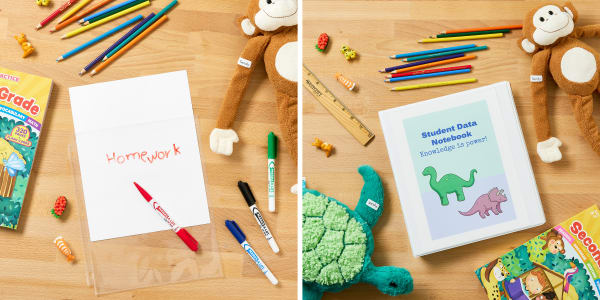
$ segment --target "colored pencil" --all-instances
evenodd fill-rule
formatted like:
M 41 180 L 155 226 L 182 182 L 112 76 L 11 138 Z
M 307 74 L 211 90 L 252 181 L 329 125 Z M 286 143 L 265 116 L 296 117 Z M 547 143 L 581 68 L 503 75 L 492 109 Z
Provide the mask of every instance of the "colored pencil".
M 522 25 L 517 25 L 498 26 L 490 27 L 470 28 L 465 29 L 449 30 L 443 31 L 442 34 L 459 33 L 467 32 L 480 31 L 498 30 L 505 29 L 522 29 Z
M 429 38 L 420 40 L 419 43 L 431 43 L 438 42 L 459 41 L 466 40 L 481 39 L 496 38 L 503 37 L 504 33 L 496 33 L 492 34 L 475 35 L 467 36 L 450 37 L 442 38 L 432 38 L 434 39 Z
M 137 24 L 130 30 L 112 45 L 97 57 L 80 71 L 79 74 L 80 76 L 84 74 L 90 70 L 96 64 L 101 62 L 105 55 L 111 51 L 123 41 L 152 18 L 152 17 L 156 14 L 152 13 L 145 18 Z
M 467 83 L 472 83 L 477 81 L 477 79 L 475 78 L 469 78 L 467 79 L 463 79 L 448 81 L 437 82 L 429 83 L 425 83 L 412 85 L 395 87 L 390 89 L 390 91 L 399 91 L 415 89 L 434 87 L 452 85 Z
M 61 17 L 58 22 L 59 24 L 63 22 L 73 15 L 90 2 L 93 0 L 83 0 L 80 2 L 62 16 Z
M 61 23 L 57 24 L 54 28 L 50 30 L 50 32 L 54 32 L 60 30 L 69 25 L 79 20 L 89 14 L 100 8 L 113 1 L 115 0 L 104 0 L 93 6 L 85 10 L 79 14 L 68 19 Z
M 447 64 L 457 62 L 468 60 L 476 58 L 476 56 L 474 55 L 466 55 L 466 56 L 450 59 L 435 62 L 419 65 L 398 70 L 393 71 L 390 73 L 394 74 L 415 70 L 422 69 L 435 66 Z
M 512 31 L 508 29 L 500 29 L 502 30 L 497 30 L 479 31 L 467 32 L 459 33 L 441 34 L 433 35 L 435 36 L 430 36 L 430 38 L 436 38 L 451 37 L 460 36 L 477 35 L 481 34 L 502 33 L 509 33 Z
M 80 23 L 83 23 L 89 20 L 90 19 L 109 13 L 114 10 L 122 7 L 134 2 L 139 1 L 137 0 L 129 0 L 124 2 L 110 7 L 93 14 L 89 16 L 85 17 L 80 20 Z
M 428 59 L 443 56 L 455 54 L 459 53 L 463 53 L 476 51 L 485 50 L 489 48 L 486 46 L 480 46 L 478 47 L 474 47 L 470 48 L 451 51 L 444 52 L 425 55 L 411 57 L 402 59 L 402 61 L 407 62 L 415 61 L 424 59 Z
M 110 16 L 106 18 L 75 30 L 70 32 L 66 34 L 61 37 L 62 39 L 69 38 L 91 29 L 118 18 L 122 16 L 144 7 L 150 5 L 150 1 L 146 1 L 128 9 L 120 12 L 116 14 Z
M 144 18 L 141 14 L 137 16 L 114 28 L 95 38 L 68 52 L 60 56 L 56 60 L 57 62 L 61 61 L 76 54 L 80 52 L 86 48 L 97 43 L 106 38 L 110 36 L 140 20 Z
M 466 55 L 464 53 L 461 53 L 457 54 L 435 58 L 428 60 L 416 62 L 390 67 L 388 67 L 382 70 L 379 70 L 379 72 L 390 72 L 395 70 L 402 69 L 410 67 L 429 63 L 434 62 L 450 59 L 461 57 Z
M 390 75 L 386 75 L 386 78 L 394 78 L 399 77 L 416 75 L 423 74 L 435 73 L 440 72 L 456 70 L 465 69 L 469 69 L 473 67 L 470 65 L 461 65 L 463 66 L 446 67 L 444 68 L 430 69 L 415 71 L 405 72 L 392 74 Z
M 106 55 L 103 61 L 105 61 L 134 39 L 139 35 L 147 28 L 151 26 L 154 22 L 160 18 L 174 6 L 178 3 L 178 0 L 174 0 L 156 14 L 153 18 L 140 28 L 133 34 L 124 41 L 118 46 Z
M 388 79 L 384 79 L 385 82 L 393 82 L 409 80 L 416 79 L 434 77 L 451 75 L 467 73 L 471 72 L 471 69 L 459 69 L 461 70 L 456 70 L 440 72 L 432 73 L 422 74 L 407 76 L 392 78 Z
M 155 22 L 139 35 L 112 56 L 108 59 L 99 65 L 90 73 L 92 76 L 96 74 L 125 53 L 127 51 L 134 46 L 141 40 L 148 35 L 160 25 L 168 19 L 167 15 L 163 15 L 162 17 Z
M 393 55 L 389 57 L 395 59 L 401 58 L 404 58 L 413 56 L 430 54 L 448 51 L 464 49 L 469 48 L 476 47 L 476 45 L 474 44 L 468 44 L 466 45 L 458 46 L 442 48 L 429 50 L 415 52 L 399 54 Z
M 72 5 L 79 1 L 80 0 L 67 0 L 66 2 L 51 14 L 37 25 L 36 24 L 36 29 L 38 30 L 50 22 Z
M 118 13 L 145 1 L 147 0 L 134 0 L 133 2 L 129 3 L 126 4 L 128 5 L 124 5 L 105 13 L 92 18 L 89 17 L 83 18 L 86 19 L 88 20 L 81 24 L 84 26 L 95 22 L 96 22 L 107 17 Z

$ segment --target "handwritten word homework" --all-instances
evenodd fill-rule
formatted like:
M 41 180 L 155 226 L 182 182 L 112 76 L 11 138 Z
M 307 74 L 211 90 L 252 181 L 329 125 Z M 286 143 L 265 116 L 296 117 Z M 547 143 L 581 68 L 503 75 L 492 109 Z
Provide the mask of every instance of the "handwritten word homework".
M 174 143 L 171 148 L 164 150 L 145 151 L 134 152 L 122 154 L 118 154 L 114 152 L 111 154 L 106 154 L 107 162 L 110 166 L 111 163 L 123 164 L 129 161 L 142 161 L 140 162 L 151 164 L 157 161 L 168 159 L 170 157 L 181 155 L 180 147 L 176 146 Z

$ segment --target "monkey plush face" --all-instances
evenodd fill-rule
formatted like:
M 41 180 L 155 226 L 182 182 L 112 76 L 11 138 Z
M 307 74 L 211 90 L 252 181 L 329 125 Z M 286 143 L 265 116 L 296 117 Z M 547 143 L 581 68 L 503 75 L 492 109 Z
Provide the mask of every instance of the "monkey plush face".
M 241 25 L 244 33 L 250 36 L 258 34 L 260 32 L 270 32 L 275 31 L 281 28 L 297 25 L 297 17 L 298 5 L 297 0 L 251 0 L 248 9 L 248 15 L 242 21 Z
M 523 38 L 520 44 L 523 50 L 529 53 L 533 53 L 537 50 L 542 47 L 551 45 L 555 43 L 561 38 L 566 36 L 572 33 L 574 28 L 574 23 L 577 17 L 577 13 L 571 3 L 569 2 L 561 6 L 556 4 L 550 4 L 544 5 L 533 10 L 528 14 L 523 23 Z

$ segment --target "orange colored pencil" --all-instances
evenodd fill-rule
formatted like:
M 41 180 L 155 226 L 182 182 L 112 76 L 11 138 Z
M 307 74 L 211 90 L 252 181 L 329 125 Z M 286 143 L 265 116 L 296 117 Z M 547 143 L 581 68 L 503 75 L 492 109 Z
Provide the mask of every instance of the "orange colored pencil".
M 407 72 L 409 71 L 421 69 L 436 66 L 441 65 L 468 60 L 476 58 L 476 56 L 474 55 L 465 55 L 467 56 L 445 60 L 429 63 L 415 66 L 396 70 L 392 71 L 391 74 Z
M 85 10 L 78 14 L 73 16 L 62 22 L 58 24 L 52 29 L 51 28 L 50 32 L 54 32 L 60 30 L 73 23 L 79 20 L 102 7 L 115 0 L 104 0 L 93 6 Z
M 455 30 L 447 30 L 441 33 L 444 34 L 457 33 L 461 33 L 479 31 L 499 30 L 504 29 L 522 29 L 522 25 L 509 25 L 505 26 L 486 27 L 478 28 L 459 29 Z
M 120 50 L 96 67 L 90 74 L 92 76 L 98 73 L 112 62 L 122 55 L 131 48 L 137 44 L 141 40 L 148 35 L 155 29 L 167 20 L 167 15 L 163 15 L 163 16 L 132 40 Z

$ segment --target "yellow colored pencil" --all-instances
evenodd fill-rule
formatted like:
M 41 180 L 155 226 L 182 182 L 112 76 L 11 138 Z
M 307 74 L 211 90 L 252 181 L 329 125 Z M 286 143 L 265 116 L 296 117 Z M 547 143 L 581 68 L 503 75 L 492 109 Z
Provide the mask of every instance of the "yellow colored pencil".
M 80 2 L 70 10 L 62 16 L 59 20 L 58 24 L 59 24 L 63 22 L 73 15 L 90 2 L 93 0 L 84 0 Z
M 504 33 L 493 33 L 491 34 L 483 34 L 479 35 L 463 36 L 454 37 L 434 38 L 429 38 L 420 40 L 419 43 L 429 43 L 438 42 L 459 41 L 468 40 L 481 39 L 496 38 L 503 37 Z
M 90 74 L 92 76 L 96 74 L 108 66 L 108 65 L 121 56 L 131 48 L 141 41 L 142 39 L 148 35 L 159 26 L 167 20 L 167 15 L 163 15 L 162 17 L 155 21 L 152 25 L 147 28 L 142 32 L 135 38 L 122 48 L 113 55 L 96 67 Z
M 150 5 L 150 1 L 146 1 L 122 11 L 90 24 L 70 32 L 66 34 L 61 37 L 63 39 L 69 38 L 91 29 L 118 18 L 122 16 L 142 8 Z
M 395 87 L 390 89 L 390 91 L 398 91 L 416 89 L 433 87 L 451 85 L 459 84 L 476 82 L 478 80 L 475 78 L 470 78 L 466 79 L 462 79 L 449 81 L 436 82 L 430 83 L 426 83 L 411 85 Z

